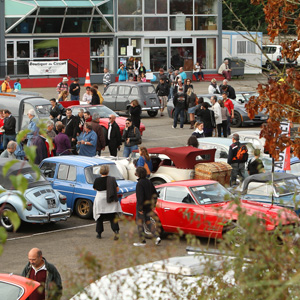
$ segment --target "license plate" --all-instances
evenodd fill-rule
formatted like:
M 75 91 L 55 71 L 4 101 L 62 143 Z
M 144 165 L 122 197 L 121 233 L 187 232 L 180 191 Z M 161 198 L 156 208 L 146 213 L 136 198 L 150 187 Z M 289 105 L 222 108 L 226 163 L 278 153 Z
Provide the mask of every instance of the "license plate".
M 156 99 L 151 99 L 151 104 L 154 105 L 156 104 Z
M 56 208 L 56 204 L 55 199 L 51 199 L 47 200 L 48 205 L 48 209 L 55 208 Z

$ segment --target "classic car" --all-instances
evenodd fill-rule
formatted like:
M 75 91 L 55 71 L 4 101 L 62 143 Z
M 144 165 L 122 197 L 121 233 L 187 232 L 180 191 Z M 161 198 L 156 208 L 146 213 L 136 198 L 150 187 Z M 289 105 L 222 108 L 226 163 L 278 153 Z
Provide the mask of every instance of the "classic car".
M 93 188 L 93 184 L 95 179 L 101 175 L 99 173 L 101 165 L 109 165 L 110 170 L 109 175 L 114 176 L 120 189 L 119 192 L 119 197 L 126 196 L 135 191 L 136 186 L 136 182 L 125 180 L 114 162 L 106 159 L 81 156 L 66 155 L 46 158 L 41 162 L 40 167 L 42 173 L 49 181 L 52 185 L 53 188 L 65 194 L 67 198 L 67 206 L 73 210 L 81 218 L 91 218 L 93 214 L 92 207 L 96 192 Z
M 294 211 L 299 215 L 300 213 L 300 206 L 299 208 L 300 200 L 299 187 L 300 181 L 299 183 L 298 177 L 292 174 L 282 173 L 274 173 L 273 177 L 271 172 L 264 173 L 253 175 L 247 177 L 242 184 L 241 193 L 243 199 L 247 200 L 256 201 L 269 204 L 272 204 L 272 200 L 275 205 L 286 207 Z
M 251 130 L 247 130 L 245 131 L 240 131 L 234 132 L 238 134 L 239 134 L 240 140 L 241 141 L 249 142 L 252 143 L 253 147 L 261 150 L 261 153 L 264 153 L 265 138 L 260 138 L 260 130 L 255 130 L 249 131 Z M 233 133 L 228 137 L 231 138 L 232 138 Z
M 268 117 L 268 116 L 261 112 L 260 112 L 252 119 L 249 118 L 248 113 L 247 113 L 245 108 L 245 104 L 235 100 L 232 100 L 232 101 L 234 105 L 234 117 L 232 121 L 231 127 L 239 127 L 253 125 L 259 125 L 267 121 Z M 167 109 L 169 117 L 173 119 L 174 117 L 174 108 L 173 101 L 174 100 L 170 99 L 167 105 Z M 204 94 L 200 94 L 202 95 L 197 95 L 198 98 L 203 97 L 204 101 L 210 104 L 210 98 L 213 96 L 217 96 L 218 99 L 222 99 L 222 95 Z M 185 110 L 185 115 L 184 119 L 185 123 L 190 121 L 189 120 L 189 116 Z
M 150 180 L 156 185 L 168 182 L 189 179 L 193 179 L 195 174 L 194 170 L 195 164 L 202 163 L 214 162 L 215 149 L 211 149 L 203 150 L 188 146 L 186 147 L 176 147 L 172 148 L 166 147 L 161 147 L 149 148 L 147 149 L 151 159 L 153 167 L 153 171 L 150 175 Z M 138 150 L 134 150 L 131 154 L 129 158 L 118 158 L 110 157 L 110 159 L 115 161 L 124 178 L 135 181 L 137 180 L 135 173 L 135 164 L 139 156 Z
M 66 204 L 66 196 L 65 196 L 52 188 L 50 182 L 42 175 L 38 178 L 35 172 L 27 162 L 23 161 L 18 162 L 11 166 L 5 177 L 3 174 L 3 168 L 9 160 L 4 158 L 0 158 L 0 189 L 4 191 L 0 195 L 0 224 L 8 231 L 13 231 L 13 226 L 9 218 L 3 213 L 6 211 L 10 211 L 17 212 L 21 221 L 32 223 L 45 223 L 56 222 L 66 220 L 71 215 L 71 211 Z M 11 175 L 16 176 L 22 174 L 27 179 L 28 185 L 27 189 L 23 195 L 26 201 L 25 205 L 22 201 L 20 192 L 15 189 L 10 178 Z
M 72 111 L 73 115 L 77 115 L 79 111 L 79 109 L 83 109 L 84 111 L 88 111 L 91 113 L 91 117 L 94 113 L 98 113 L 100 117 L 100 121 L 99 123 L 103 128 L 105 136 L 107 132 L 109 124 L 109 115 L 113 115 L 117 116 L 115 121 L 118 125 L 120 128 L 121 136 L 123 133 L 123 131 L 125 127 L 125 122 L 127 118 L 125 117 L 121 117 L 109 108 L 104 105 L 90 105 L 86 104 L 84 105 L 80 105 L 72 106 L 68 107 L 72 109 Z M 145 131 L 145 125 L 141 122 L 140 127 L 140 131 L 142 136 L 144 129 Z
M 192 234 L 198 236 L 221 239 L 226 232 L 237 229 L 233 224 L 237 222 L 239 213 L 237 206 L 232 200 L 234 197 L 230 192 L 216 181 L 208 180 L 189 180 L 185 181 L 172 182 L 157 186 L 156 188 L 159 193 L 156 206 L 154 210 L 155 215 L 152 221 L 160 232 L 165 232 L 176 233 L 181 230 L 184 234 Z M 289 210 L 275 205 L 271 205 L 245 200 L 241 200 L 241 208 L 245 210 L 248 215 L 254 215 L 263 221 L 262 223 L 266 231 L 273 231 L 279 224 L 284 225 L 297 223 L 299 219 L 296 214 Z M 125 215 L 131 218 L 135 218 L 136 214 L 136 195 L 133 194 L 121 200 L 122 211 Z M 145 234 L 150 236 L 150 232 L 144 226 Z
M 20 276 L 11 274 L 7 274 L 1 273 L 0 276 L 0 291 L 1 299 L 10 300 L 26 300 L 40 285 L 40 283 L 36 281 Z
M 109 85 L 103 95 L 104 100 L 103 104 L 115 111 L 119 111 L 124 112 L 128 114 L 129 105 L 132 100 L 138 100 L 139 103 L 142 109 L 142 111 L 146 111 L 150 117 L 155 117 L 160 109 L 160 103 L 158 98 L 156 94 L 154 86 L 150 83 L 138 82 L 117 82 Z

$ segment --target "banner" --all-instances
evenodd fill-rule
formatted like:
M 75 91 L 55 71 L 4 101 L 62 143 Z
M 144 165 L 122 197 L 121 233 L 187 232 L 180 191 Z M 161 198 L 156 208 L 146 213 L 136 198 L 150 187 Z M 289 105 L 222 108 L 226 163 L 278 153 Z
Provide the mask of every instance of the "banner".
M 67 75 L 68 73 L 68 62 L 66 61 L 30 61 L 29 64 L 29 74 L 30 76 L 39 75 Z
M 288 147 L 284 149 L 284 151 L 279 153 L 279 159 L 278 161 L 274 161 L 274 171 L 283 171 L 290 170 L 290 147 Z M 280 123 L 281 135 L 284 135 L 289 136 L 290 134 L 290 123 L 284 121 Z

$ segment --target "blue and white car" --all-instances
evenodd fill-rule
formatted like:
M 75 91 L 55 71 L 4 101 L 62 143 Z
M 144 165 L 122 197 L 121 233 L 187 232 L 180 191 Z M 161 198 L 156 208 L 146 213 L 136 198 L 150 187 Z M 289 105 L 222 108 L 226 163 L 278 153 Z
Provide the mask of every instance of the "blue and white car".
M 47 158 L 41 162 L 40 167 L 42 173 L 51 183 L 53 188 L 67 196 L 67 206 L 73 210 L 81 218 L 87 219 L 92 217 L 93 213 L 93 204 L 96 192 L 93 188 L 93 184 L 96 178 L 100 176 L 100 169 L 101 165 L 109 165 L 109 175 L 115 177 L 120 188 L 119 193 L 120 198 L 125 197 L 136 191 L 136 182 L 125 180 L 115 163 L 116 162 L 105 159 L 93 157 L 66 155 Z
M 6 211 L 12 211 L 17 213 L 22 221 L 32 223 L 39 223 L 41 224 L 66 220 L 71 214 L 71 210 L 67 206 L 65 196 L 52 188 L 50 183 L 42 175 L 38 179 L 35 172 L 27 162 L 23 161 L 14 164 L 9 170 L 5 177 L 3 174 L 3 168 L 9 160 L 4 158 L 0 158 L 0 190 L 4 190 L 0 195 L 0 224 L 8 231 L 13 231 L 13 226 L 9 218 L 3 213 Z M 10 175 L 15 176 L 21 174 L 28 180 L 28 186 L 23 195 L 26 201 L 24 204 L 20 197 L 21 193 L 14 188 L 10 179 Z

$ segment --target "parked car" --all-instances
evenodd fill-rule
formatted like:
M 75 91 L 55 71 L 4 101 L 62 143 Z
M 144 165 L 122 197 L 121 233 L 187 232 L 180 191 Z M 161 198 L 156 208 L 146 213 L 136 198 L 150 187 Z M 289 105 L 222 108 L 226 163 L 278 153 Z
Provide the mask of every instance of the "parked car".
M 233 100 L 232 101 L 234 105 L 234 117 L 232 121 L 231 127 L 239 127 L 253 125 L 259 125 L 265 122 L 268 118 L 268 116 L 261 112 L 260 112 L 252 119 L 250 119 L 247 112 L 246 111 L 245 107 L 245 103 L 240 103 L 239 101 Z M 175 110 L 174 111 L 173 99 L 169 99 L 167 106 L 167 109 L 169 117 L 173 119 Z M 203 96 L 204 102 L 210 103 L 210 98 L 213 96 L 217 96 L 218 99 L 222 99 L 222 95 L 203 94 L 205 95 L 197 95 L 198 98 Z M 185 110 L 184 121 L 185 123 L 189 122 L 189 116 Z
M 241 103 L 245 103 L 245 102 L 247 103 L 250 99 L 253 96 L 257 97 L 259 94 L 257 92 L 245 91 L 247 92 L 240 91 L 236 91 L 236 97 L 235 101 L 237 101 Z
M 40 286 L 40 283 L 36 281 L 20 276 L 11 274 L 7 274 L 1 273 L 0 276 L 0 289 L 1 299 L 6 300 L 24 300 L 28 299 L 31 294 Z
M 41 171 L 51 184 L 53 188 L 65 194 L 67 198 L 67 206 L 73 210 L 81 218 L 91 218 L 93 214 L 92 208 L 96 192 L 93 188 L 93 184 L 95 179 L 101 175 L 99 173 L 101 165 L 109 165 L 110 170 L 108 175 L 114 176 L 120 189 L 119 192 L 119 198 L 124 197 L 135 191 L 136 186 L 136 182 L 124 180 L 124 178 L 113 161 L 105 159 L 93 157 L 77 156 L 68 155 L 66 156 L 62 156 L 50 157 L 43 160 L 40 165 Z
M 123 131 L 125 127 L 125 122 L 127 118 L 125 117 L 121 117 L 109 108 L 104 105 L 90 105 L 86 104 L 84 105 L 80 105 L 72 106 L 68 107 L 72 109 L 72 111 L 73 115 L 77 115 L 79 111 L 79 109 L 83 109 L 84 111 L 88 111 L 91 113 L 91 117 L 94 113 L 98 113 L 100 117 L 100 121 L 99 123 L 103 128 L 105 136 L 106 134 L 108 129 L 109 123 L 109 117 L 110 115 L 114 115 L 116 116 L 116 120 L 115 121 L 118 125 L 120 128 L 121 136 L 123 133 Z M 145 130 L 145 126 L 141 121 L 140 126 L 140 130 L 142 136 Z
M 247 130 L 245 131 L 240 131 L 234 132 L 238 134 L 239 134 L 240 140 L 241 141 L 250 142 L 253 146 L 253 147 L 261 150 L 261 153 L 264 153 L 265 138 L 260 138 L 260 130 L 255 130 L 249 131 L 251 130 Z M 233 134 L 232 134 L 228 137 L 231 138 L 232 138 Z
M 237 206 L 233 201 L 234 197 L 229 191 L 216 181 L 208 180 L 190 180 L 186 181 L 171 182 L 158 186 L 157 190 L 159 194 L 156 206 L 154 210 L 155 214 L 152 221 L 161 232 L 177 233 L 180 229 L 184 234 L 192 234 L 198 236 L 221 239 L 228 231 L 236 230 L 236 226 L 232 226 L 238 219 L 238 211 Z M 241 208 L 245 210 L 248 215 L 255 215 L 262 220 L 266 231 L 272 231 L 280 224 L 284 225 L 297 223 L 299 220 L 295 214 L 289 210 L 275 205 L 269 205 L 251 201 L 241 200 Z M 134 194 L 122 199 L 121 205 L 124 214 L 135 219 L 136 215 L 136 195 Z M 145 227 L 145 235 L 151 234 Z
M 150 83 L 138 82 L 117 82 L 109 85 L 107 89 L 103 95 L 104 100 L 103 104 L 113 110 L 122 112 L 129 113 L 128 109 L 131 101 L 137 99 L 143 111 L 147 111 L 148 115 L 151 117 L 155 117 L 160 109 L 160 103 L 158 98 L 156 94 L 154 86 Z
M 268 204 L 272 204 L 272 197 L 274 204 L 293 210 L 299 215 L 300 213 L 300 208 L 299 206 L 300 202 L 299 183 L 298 177 L 292 174 L 274 172 L 273 177 L 271 172 L 264 173 L 248 176 L 243 182 L 241 191 L 243 199 L 260 202 Z
M 193 179 L 195 174 L 194 168 L 196 164 L 201 163 L 214 162 L 215 150 L 213 149 L 197 149 L 193 147 L 176 147 L 172 148 L 166 147 L 147 148 L 152 161 L 153 169 L 152 173 L 150 175 L 150 180 L 156 185 L 168 182 L 189 179 Z M 135 181 L 137 180 L 135 173 L 135 164 L 139 156 L 138 150 L 134 150 L 128 160 L 126 157 L 121 159 L 117 158 L 109 158 L 115 161 L 124 178 Z
M 4 191 L 0 195 L 0 205 L 3 209 L 0 214 L 0 224 L 8 231 L 13 231 L 13 226 L 9 218 L 4 215 L 4 211 L 12 211 L 17 213 L 22 221 L 32 223 L 40 223 L 40 224 L 53 222 L 64 221 L 71 215 L 71 211 L 66 204 L 66 197 L 52 188 L 49 181 L 48 182 L 42 174 L 38 179 L 35 172 L 27 162 L 21 161 L 11 166 L 5 177 L 3 174 L 3 169 L 5 165 L 9 160 L 4 158 L 0 158 L 0 189 Z M 9 177 L 12 175 L 17 176 L 16 175 L 21 174 L 28 180 L 28 186 L 23 196 L 27 202 L 24 204 L 21 199 L 19 194 L 20 192 L 15 189 Z

